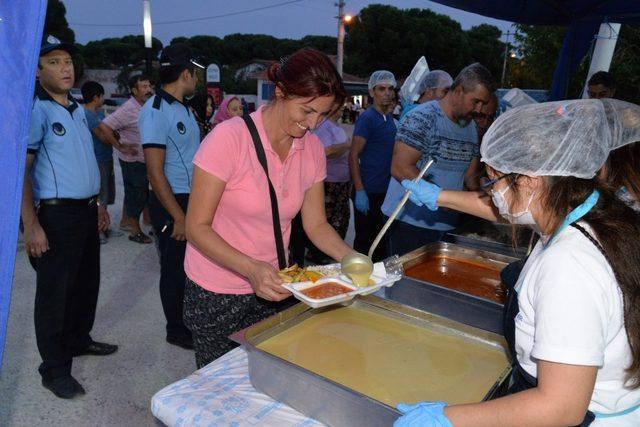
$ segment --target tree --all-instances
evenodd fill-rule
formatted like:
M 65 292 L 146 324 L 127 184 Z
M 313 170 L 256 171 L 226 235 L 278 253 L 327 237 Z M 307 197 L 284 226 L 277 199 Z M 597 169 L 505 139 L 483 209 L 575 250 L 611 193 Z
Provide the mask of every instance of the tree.
M 53 35 L 62 41 L 70 43 L 75 43 L 75 32 L 70 28 L 66 18 L 66 9 L 63 3 L 59 0 L 48 0 L 44 26 L 44 33 Z
M 144 37 L 141 35 L 130 35 L 118 38 L 109 38 L 90 42 L 81 48 L 81 52 L 85 59 L 88 66 L 94 68 L 107 68 L 122 67 L 131 64 L 135 65 L 144 62 L 146 58 L 146 50 L 144 46 Z M 152 57 L 156 59 L 162 48 L 162 43 L 158 39 L 152 38 Z
M 387 69 L 395 73 L 397 77 L 406 77 L 420 56 L 425 55 L 431 69 L 443 69 L 455 76 L 463 67 L 473 62 L 481 62 L 496 75 L 500 67 L 500 58 L 503 45 L 500 41 L 500 29 L 486 24 L 464 31 L 458 22 L 445 15 L 438 14 L 428 9 L 402 9 L 385 5 L 371 5 L 361 10 L 347 28 L 345 66 L 346 72 L 362 75 L 369 74 L 377 69 Z
M 509 64 L 508 80 L 511 85 L 524 88 L 550 89 L 554 72 L 567 28 L 560 27 L 536 26 L 517 25 L 516 41 L 518 45 L 520 59 Z M 610 69 L 617 82 L 617 88 L 616 97 L 631 102 L 640 103 L 640 59 L 637 54 L 640 50 L 640 27 L 636 26 L 623 25 L 621 29 Z M 592 48 L 570 80 L 568 98 L 580 98 L 587 75 Z

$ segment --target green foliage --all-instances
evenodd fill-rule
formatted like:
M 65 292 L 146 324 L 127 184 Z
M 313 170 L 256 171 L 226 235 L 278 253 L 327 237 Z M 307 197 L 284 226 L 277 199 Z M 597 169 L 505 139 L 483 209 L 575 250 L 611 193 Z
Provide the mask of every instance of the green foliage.
M 389 69 L 399 77 L 406 76 L 420 56 L 425 55 L 431 69 L 443 69 L 454 76 L 465 66 L 477 61 L 488 67 L 497 76 L 501 66 L 501 52 L 504 46 L 500 41 L 500 30 L 496 27 L 484 24 L 464 32 L 458 22 L 445 15 L 438 14 L 428 9 L 401 9 L 391 6 L 374 4 L 362 9 L 357 17 L 347 27 L 345 70 L 353 74 L 367 75 L 379 68 Z
M 520 58 L 516 61 L 510 60 L 508 67 L 508 82 L 507 87 L 512 87 L 550 89 L 553 75 L 567 28 L 553 27 L 517 25 L 516 39 Z M 621 29 L 610 69 L 617 82 L 616 97 L 631 102 L 640 103 L 640 58 L 638 54 L 640 50 L 640 27 L 623 25 Z M 568 92 L 568 98 L 581 96 L 582 91 L 588 71 L 590 52 L 581 63 L 575 74 L 571 77 Z
M 53 35 L 62 41 L 70 43 L 75 43 L 75 32 L 70 28 L 66 18 L 66 9 L 63 3 L 59 0 L 48 0 L 44 26 L 44 33 Z
M 141 35 L 129 35 L 118 38 L 109 38 L 90 42 L 81 47 L 81 52 L 86 61 L 87 66 L 91 68 L 106 68 L 123 67 L 132 64 L 144 63 L 146 56 L 146 51 L 144 45 L 144 37 Z M 162 49 L 162 44 L 159 39 L 153 38 L 151 51 L 154 59 L 158 57 L 159 53 Z

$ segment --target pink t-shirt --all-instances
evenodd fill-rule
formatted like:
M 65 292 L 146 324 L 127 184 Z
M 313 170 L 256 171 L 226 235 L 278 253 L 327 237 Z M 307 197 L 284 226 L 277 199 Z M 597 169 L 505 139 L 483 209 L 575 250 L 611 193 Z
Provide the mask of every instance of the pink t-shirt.
M 118 132 L 120 136 L 120 142 L 124 145 L 130 145 L 136 149 L 136 155 L 124 154 L 116 150 L 118 158 L 125 162 L 145 162 L 143 150 L 141 144 L 138 122 L 141 106 L 135 98 L 131 97 L 116 110 L 104 119 L 103 123 L 113 130 Z
M 196 166 L 224 181 L 226 185 L 212 222 L 212 228 L 232 247 L 252 258 L 269 263 L 278 268 L 268 185 L 264 172 L 258 160 L 250 134 L 243 120 L 237 117 L 221 123 L 204 139 L 193 161 Z M 282 162 L 276 152 L 272 149 L 263 126 L 262 114 L 263 108 L 251 114 L 262 141 L 268 164 L 269 175 L 278 199 L 280 222 L 283 235 L 284 247 L 288 248 L 292 221 L 300 210 L 305 193 L 314 183 L 324 181 L 326 174 L 324 147 L 315 135 L 307 132 L 302 139 L 295 139 L 286 160 Z M 220 265 L 204 255 L 188 242 L 185 257 L 185 272 L 190 279 L 205 289 L 213 292 L 227 294 L 248 294 L 254 292 L 246 278 Z

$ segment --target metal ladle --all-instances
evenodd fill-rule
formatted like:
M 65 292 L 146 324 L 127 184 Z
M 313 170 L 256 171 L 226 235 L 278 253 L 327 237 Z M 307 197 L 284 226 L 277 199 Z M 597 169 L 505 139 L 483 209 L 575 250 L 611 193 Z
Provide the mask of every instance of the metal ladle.
M 369 258 L 372 258 L 373 253 L 377 247 L 386 232 L 408 200 L 409 199 L 410 191 L 406 190 L 403 197 L 394 210 L 376 237 L 369 250 L 368 255 Z M 427 171 L 435 162 L 435 160 L 430 158 L 425 164 L 420 171 L 417 177 L 412 181 L 415 183 L 419 182 L 423 177 Z
M 350 253 L 343 258 L 341 262 L 341 269 L 342 273 L 348 276 L 357 286 L 367 286 L 369 277 L 373 271 L 373 267 L 372 256 L 380 241 L 407 201 L 411 192 L 407 190 L 404 195 L 383 227 L 376 237 L 370 248 L 367 256 L 357 252 Z M 364 265 L 363 271 L 359 271 L 357 276 L 363 276 L 367 272 L 367 278 L 366 283 L 361 284 L 356 282 L 350 273 L 354 266 Z M 422 168 L 413 182 L 419 182 L 423 177 L 429 168 L 435 163 L 435 159 L 429 159 Z

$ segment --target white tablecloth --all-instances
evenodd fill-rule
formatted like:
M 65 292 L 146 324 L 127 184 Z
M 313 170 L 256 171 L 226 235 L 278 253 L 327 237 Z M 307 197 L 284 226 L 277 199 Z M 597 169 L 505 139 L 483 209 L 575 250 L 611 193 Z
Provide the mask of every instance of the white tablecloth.
M 319 422 L 307 417 L 286 405 L 276 401 L 254 389 L 249 380 L 247 353 L 241 347 L 233 350 L 182 380 L 165 387 L 152 397 L 151 408 L 154 416 L 168 426 L 229 426 L 233 427 L 248 426 L 290 426 L 301 427 L 322 426 Z

